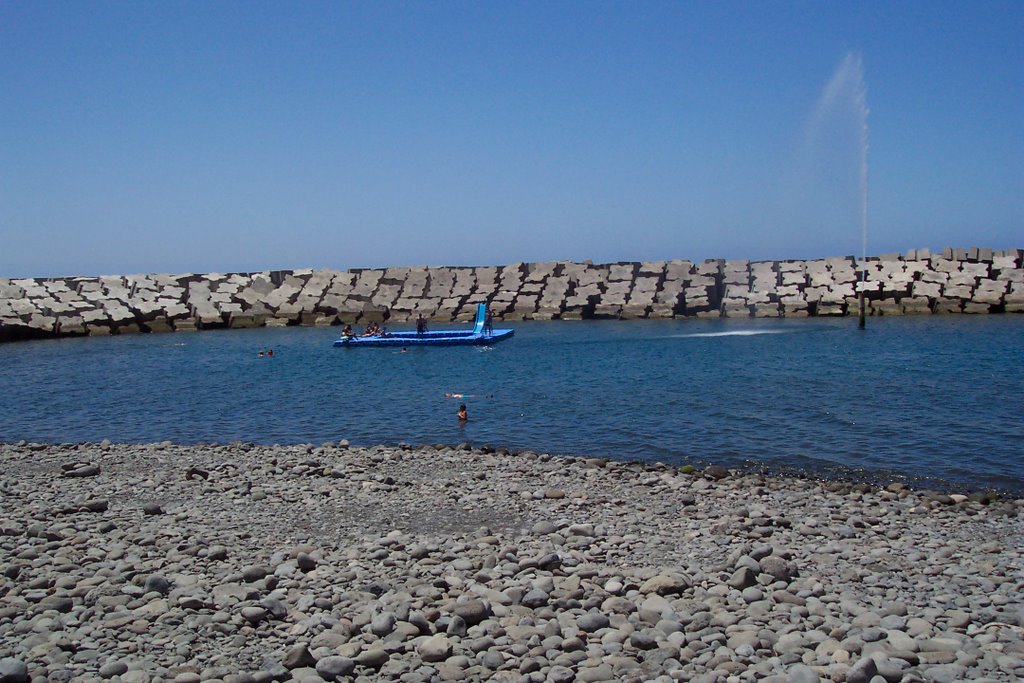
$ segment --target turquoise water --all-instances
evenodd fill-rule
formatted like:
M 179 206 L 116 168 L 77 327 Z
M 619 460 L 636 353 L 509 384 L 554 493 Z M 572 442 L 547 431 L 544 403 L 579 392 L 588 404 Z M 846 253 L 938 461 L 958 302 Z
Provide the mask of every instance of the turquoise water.
M 679 463 L 765 466 L 827 475 L 846 474 L 882 481 L 897 477 L 921 483 L 1024 490 L 1024 316 L 950 317 L 869 319 L 867 331 L 857 331 L 855 320 L 777 320 L 525 322 L 514 325 L 517 336 L 492 348 L 348 349 L 331 347 L 338 329 L 288 328 L 55 340 L 0 345 L 0 381 L 5 402 L 0 417 L 0 440 L 178 442 L 320 443 L 347 439 L 354 444 L 457 443 Z M 459 403 L 466 402 L 471 420 L 461 426 L 455 416 Z M 258 358 L 257 350 L 274 348 L 274 358 Z M 464 399 L 444 397 L 446 392 L 473 395 Z

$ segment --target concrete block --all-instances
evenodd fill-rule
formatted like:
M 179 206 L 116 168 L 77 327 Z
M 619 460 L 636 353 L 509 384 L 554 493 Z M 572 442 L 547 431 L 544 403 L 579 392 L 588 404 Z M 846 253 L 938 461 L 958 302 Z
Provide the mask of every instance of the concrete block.
M 1005 290 L 995 289 L 986 289 L 978 288 L 971 299 L 972 302 L 994 306 L 1002 305 Z
M 807 282 L 807 275 L 801 270 L 799 271 L 788 271 L 780 273 L 780 283 L 784 286 L 804 286 Z
M 620 308 L 619 317 L 622 319 L 633 319 L 646 318 L 649 310 L 647 306 L 631 304 L 626 304 Z
M 933 306 L 933 313 L 938 314 L 950 314 L 954 313 L 958 314 L 962 312 L 962 308 L 963 302 L 959 299 L 942 298 L 937 300 L 936 300 Z
M 931 301 L 926 297 L 910 297 L 899 300 L 905 314 L 927 314 L 931 313 Z
M 723 300 L 731 300 L 738 299 L 744 301 L 746 301 L 749 290 L 748 285 L 742 284 L 726 284 L 723 295 Z
M 727 301 L 723 302 L 720 309 L 720 313 L 722 317 L 732 318 L 743 317 L 750 317 L 752 313 L 752 309 L 743 301 Z
M 948 272 L 934 271 L 929 270 L 921 273 L 920 281 L 925 282 L 932 282 L 945 285 L 949 280 L 950 275 Z
M 706 260 L 706 261 L 695 266 L 695 273 L 698 275 L 717 276 L 721 271 L 721 266 L 724 261 L 716 260 Z
M 998 281 L 1004 281 L 1012 283 L 1024 283 L 1024 269 L 1006 269 L 999 272 L 997 278 Z
M 666 261 L 655 261 L 651 262 L 640 262 L 637 272 L 637 276 L 652 276 L 656 279 L 660 279 L 664 274 L 666 270 Z
M 917 297 L 927 297 L 938 298 L 942 293 L 942 288 L 938 283 L 918 282 L 914 282 L 912 288 L 912 296 Z
M 990 307 L 988 304 L 973 302 L 965 302 L 962 311 L 965 314 L 986 314 L 990 312 Z
M 386 308 L 391 307 L 397 299 L 401 289 L 401 284 L 389 284 L 383 281 L 369 299 L 376 306 Z
M 62 336 L 79 336 L 87 334 L 87 329 L 83 320 L 79 317 L 71 317 L 58 321 L 57 333 Z M 4 326 L 3 320 L 0 320 L 0 328 Z M 0 339 L 2 337 L 2 329 L 0 329 Z
M 675 316 L 676 312 L 675 306 L 671 304 L 659 303 L 655 303 L 650 306 L 648 317 L 658 319 L 671 318 Z
M 593 315 L 596 318 L 618 318 L 622 305 L 603 303 L 596 304 Z
M 845 307 L 843 304 L 836 302 L 820 302 L 815 309 L 815 315 L 823 317 L 833 317 L 845 315 Z
M 867 280 L 867 281 L 855 283 L 855 290 L 858 294 L 862 291 L 867 292 L 880 292 L 886 289 L 883 282 L 878 280 Z M 893 291 L 890 287 L 889 291 Z
M 947 284 L 951 286 L 959 286 L 974 287 L 977 283 L 977 279 L 973 274 L 958 272 L 950 273 L 950 276 Z
M 667 280 L 688 280 L 693 268 L 693 262 L 682 260 L 673 260 L 666 263 L 665 276 Z
M 834 281 L 831 272 L 827 271 L 828 270 L 809 269 L 807 273 L 808 279 L 808 288 L 823 288 L 827 289 Z
M 233 329 L 254 328 L 263 326 L 267 316 L 259 316 L 240 314 L 235 314 L 229 315 L 228 327 Z
M 830 298 L 837 298 L 835 297 L 843 298 L 854 297 L 856 293 L 855 290 L 855 283 L 852 281 L 841 284 L 839 283 L 833 284 L 830 288 Z
M 942 288 L 942 295 L 947 298 L 957 298 L 965 300 L 971 299 L 975 288 L 963 285 L 948 285 Z
M 150 320 L 143 324 L 142 331 L 152 333 L 166 333 L 174 331 L 170 322 L 165 318 L 160 318 Z
M 753 305 L 753 316 L 758 318 L 773 317 L 780 317 L 782 314 L 782 309 L 778 303 L 769 304 L 765 303 Z
M 961 264 L 961 271 L 965 274 L 969 274 L 975 277 L 984 278 L 989 276 L 989 264 L 984 262 L 973 263 L 971 262 L 966 262 Z
M 635 269 L 635 264 L 629 263 L 631 264 L 610 264 L 608 279 L 610 282 L 615 281 L 633 281 Z
M 556 262 L 542 262 L 538 263 L 527 263 L 525 281 L 528 282 L 542 282 L 549 277 L 554 275 L 555 271 L 559 264 Z
M 789 300 L 780 302 L 782 313 L 784 317 L 807 317 L 809 313 L 806 301 L 801 301 Z
M 1020 260 L 1015 253 L 1014 254 L 1004 255 L 997 255 L 993 257 L 992 266 L 994 269 L 1003 270 L 1016 269 L 1021 267 Z

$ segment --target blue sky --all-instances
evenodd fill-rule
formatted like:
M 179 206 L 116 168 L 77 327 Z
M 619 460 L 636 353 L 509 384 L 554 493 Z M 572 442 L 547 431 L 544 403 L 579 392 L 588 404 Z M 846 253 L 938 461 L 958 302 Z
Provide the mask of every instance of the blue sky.
M 861 253 L 859 116 L 852 97 L 840 97 L 811 123 L 826 86 L 851 52 L 861 57 L 869 112 L 868 254 L 950 245 L 1024 248 L 1024 2 L 300 2 L 6 2 L 0 3 L 0 277 L 161 272 L 167 273 L 396 265 L 463 265 L 555 260 L 761 259 L 821 257 Z

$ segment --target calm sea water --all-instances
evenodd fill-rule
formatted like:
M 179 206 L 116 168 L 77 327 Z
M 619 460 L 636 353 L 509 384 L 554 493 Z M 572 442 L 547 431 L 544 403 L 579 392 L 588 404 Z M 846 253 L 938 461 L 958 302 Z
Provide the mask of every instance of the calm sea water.
M 851 474 L 873 480 L 908 479 L 923 484 L 1024 491 L 1024 316 L 960 317 L 869 319 L 866 332 L 856 330 L 856 320 L 779 320 L 528 322 L 514 324 L 517 336 L 492 348 L 342 349 L 330 346 L 338 329 L 292 328 L 56 340 L 0 345 L 0 441 L 124 441 L 312 443 L 349 439 L 353 444 L 462 442 L 550 452 L 694 464 L 763 465 L 773 469 L 794 468 L 824 475 Z M 462 427 L 454 416 L 461 401 L 467 404 L 471 420 Z M 257 350 L 274 348 L 274 358 L 258 358 Z M 445 393 L 469 394 L 466 399 L 446 398 Z

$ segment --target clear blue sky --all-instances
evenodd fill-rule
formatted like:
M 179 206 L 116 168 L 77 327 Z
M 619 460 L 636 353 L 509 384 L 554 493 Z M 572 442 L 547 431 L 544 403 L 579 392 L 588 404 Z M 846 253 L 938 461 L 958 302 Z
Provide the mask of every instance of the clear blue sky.
M 218 272 L 310 267 L 500 264 L 518 261 L 818 257 L 861 253 L 859 136 L 852 99 L 841 99 L 810 124 L 825 87 L 850 52 L 861 55 L 870 111 L 868 254 L 928 246 L 1024 247 L 1024 1 L 714 2 L 60 2 L 0 1 L 0 277 L 159 272 Z

